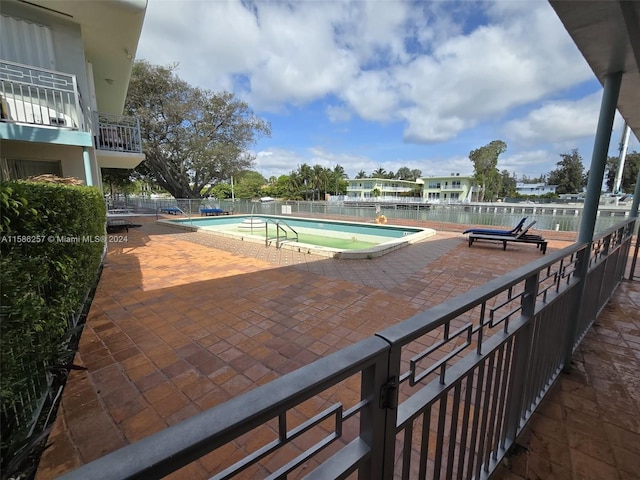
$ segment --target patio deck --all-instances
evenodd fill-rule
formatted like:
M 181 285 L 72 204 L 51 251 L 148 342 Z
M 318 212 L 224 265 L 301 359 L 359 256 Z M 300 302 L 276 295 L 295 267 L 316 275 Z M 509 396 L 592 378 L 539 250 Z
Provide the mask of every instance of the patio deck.
M 53 431 L 36 478 L 50 479 L 137 440 L 373 334 L 379 330 L 540 257 L 539 251 L 530 245 L 514 245 L 505 253 L 500 245 L 485 244 L 469 249 L 461 233 L 439 231 L 436 236 L 373 260 L 336 260 L 198 233 L 176 231 L 147 220 L 135 220 L 143 227 L 113 238 L 127 241 L 112 242 L 75 361 L 88 369 L 71 373 Z M 503 478 L 636 478 L 640 469 L 640 385 L 635 374 L 640 363 L 640 290 L 636 283 L 625 283 L 580 348 L 572 375 L 563 375 L 520 442 L 524 448 L 497 474 Z M 175 473 L 175 478 L 207 478 L 217 466 L 208 456 Z M 565 247 L 569 242 L 551 239 L 550 250 Z

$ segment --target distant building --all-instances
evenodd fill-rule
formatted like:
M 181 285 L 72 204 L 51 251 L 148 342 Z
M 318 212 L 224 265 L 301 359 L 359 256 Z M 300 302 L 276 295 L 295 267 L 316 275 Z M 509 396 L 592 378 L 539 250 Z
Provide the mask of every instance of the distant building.
M 419 183 L 413 181 L 393 179 L 371 178 L 363 178 L 361 179 L 348 179 L 346 201 L 411 201 L 411 193 Z
M 348 179 L 348 183 L 346 201 L 368 201 L 389 202 L 393 201 L 404 202 L 447 203 L 454 203 L 471 201 L 471 197 L 475 190 L 473 186 L 473 178 L 469 176 L 462 176 L 457 172 L 448 176 L 434 176 L 421 178 L 416 181 L 374 178 Z M 421 191 L 421 197 L 411 194 L 417 191 Z
M 107 2 L 31 0 L 16 2 L 2 1 L 0 61 L 0 180 L 11 180 L 46 174 L 78 178 L 86 184 L 101 187 L 101 168 L 133 169 L 144 159 L 138 118 L 122 115 L 134 58 L 146 10 L 146 0 L 111 1 Z
M 458 173 L 453 173 L 449 176 L 437 176 L 423 177 L 423 197 L 425 201 L 432 203 L 454 203 L 466 201 L 471 201 L 474 192 L 473 181 L 473 177 L 469 176 L 462 176 Z
M 556 191 L 557 185 L 547 185 L 543 183 L 522 183 L 520 182 L 516 184 L 516 192 L 521 195 L 527 195 L 540 196 L 545 195 L 550 193 L 555 195 Z

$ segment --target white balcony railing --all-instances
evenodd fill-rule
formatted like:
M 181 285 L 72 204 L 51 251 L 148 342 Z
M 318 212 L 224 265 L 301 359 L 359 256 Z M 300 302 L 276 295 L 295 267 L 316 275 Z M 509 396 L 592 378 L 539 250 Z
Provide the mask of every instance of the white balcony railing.
M 7 61 L 0 59 L 0 91 L 2 108 L 1 119 L 3 121 L 84 131 L 88 132 L 94 130 L 96 149 L 136 153 L 142 153 L 140 128 L 138 119 L 134 117 L 97 113 L 94 119 L 83 106 L 75 75 Z
M 142 153 L 141 136 L 139 122 L 137 117 L 122 116 L 102 113 L 98 113 L 96 124 L 97 126 L 96 147 L 101 150 L 105 150 L 132 153 Z
M 83 111 L 75 75 L 20 64 L 0 59 L 0 91 L 2 106 L 2 121 L 18 122 L 43 126 L 50 126 L 85 131 L 89 131 L 89 126 L 86 121 L 87 117 Z

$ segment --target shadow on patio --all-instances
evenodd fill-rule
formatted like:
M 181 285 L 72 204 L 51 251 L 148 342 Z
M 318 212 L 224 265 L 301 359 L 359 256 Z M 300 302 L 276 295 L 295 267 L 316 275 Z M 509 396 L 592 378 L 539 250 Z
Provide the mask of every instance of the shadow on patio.
M 138 232 L 130 232 L 127 245 L 111 245 L 108 261 L 85 328 L 76 362 L 82 362 L 89 371 L 72 373 L 37 478 L 47 480 L 180 421 L 369 336 L 375 332 L 458 295 L 540 257 L 536 249 L 516 245 L 509 255 L 492 245 L 469 249 L 460 235 L 441 232 L 437 237 L 372 261 L 340 261 L 280 251 L 233 240 L 217 240 L 206 234 L 176 233 L 149 222 Z M 630 471 L 618 457 L 630 462 L 638 452 L 631 440 L 638 439 L 636 382 L 597 381 L 612 369 L 596 362 L 609 359 L 623 366 L 637 366 L 638 355 L 622 363 L 619 351 L 606 349 L 623 341 L 629 350 L 638 347 L 638 291 L 625 282 L 616 295 L 625 295 L 614 328 L 604 327 L 604 315 L 582 344 L 572 375 L 564 375 L 531 424 L 531 433 L 519 440 L 529 453 L 510 457 L 512 471 L 502 468 L 501 475 L 519 475 L 523 478 L 549 478 L 550 472 L 571 473 L 574 456 L 581 466 L 585 456 L 624 473 Z M 618 427 L 598 430 L 628 438 L 610 461 L 589 447 L 599 444 L 569 420 L 573 411 L 592 416 L 596 404 L 627 413 L 607 416 L 597 410 L 599 420 Z M 176 472 L 176 478 L 208 478 L 233 451 L 207 456 Z M 349 405 L 357 401 L 357 389 L 343 388 L 329 394 Z M 539 442 L 540 422 L 552 429 Z M 564 448 L 557 447 L 558 428 L 565 435 Z M 566 246 L 568 242 L 551 242 L 551 249 Z M 604 335 L 609 342 L 599 343 L 592 338 Z M 254 438 L 244 438 L 241 443 L 250 444 Z M 623 387 L 628 398 L 615 390 Z M 591 397 L 580 400 L 581 391 Z M 327 406 L 321 402 L 312 410 Z M 260 477 L 267 471 L 253 471 Z M 582 478 L 577 469 L 573 478 Z

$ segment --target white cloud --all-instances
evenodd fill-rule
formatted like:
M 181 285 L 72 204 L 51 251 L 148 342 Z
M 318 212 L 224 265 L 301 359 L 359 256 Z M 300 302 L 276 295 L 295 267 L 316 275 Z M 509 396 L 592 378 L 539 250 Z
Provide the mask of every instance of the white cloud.
M 443 143 L 486 121 L 497 124 L 516 106 L 533 109 L 526 117 L 509 122 L 504 130 L 520 142 L 570 141 L 586 134 L 597 117 L 595 96 L 575 102 L 547 100 L 593 77 L 550 5 L 546 2 L 430 2 L 349 0 L 316 2 L 302 1 L 284 2 L 225 0 L 211 2 L 196 0 L 150 0 L 137 56 L 157 64 L 180 63 L 178 74 L 191 84 L 215 90 L 228 89 L 245 98 L 254 110 L 280 112 L 293 105 L 303 107 L 311 102 L 324 101 L 327 118 L 334 122 L 348 122 L 356 117 L 378 123 L 398 122 L 404 126 L 403 141 L 409 143 Z M 256 166 L 267 176 L 271 172 L 287 173 L 302 163 L 340 163 L 353 175 L 362 169 L 368 173 L 381 166 L 381 162 L 362 156 L 315 150 L 308 144 L 295 151 L 273 148 L 257 153 Z M 423 173 L 432 170 L 437 174 L 470 169 L 466 158 L 424 159 Z M 518 168 L 528 161 L 534 168 L 543 156 L 534 148 L 518 157 L 506 157 Z M 383 168 L 393 171 L 409 162 L 398 161 Z
M 521 141 L 532 143 L 541 141 L 550 142 L 564 142 L 587 137 L 593 138 L 596 131 L 599 109 L 602 95 L 601 91 L 575 101 L 552 101 L 544 103 L 543 106 L 530 112 L 523 118 L 510 121 L 506 123 L 504 129 L 507 135 Z
M 385 122 L 395 117 L 394 110 L 397 106 L 400 100 L 396 88 L 396 81 L 388 72 L 382 71 L 365 71 L 347 85 L 341 96 L 354 111 L 358 112 L 359 116 L 365 120 L 378 121 Z
M 181 62 L 180 74 L 188 81 L 207 88 L 232 88 L 239 77 L 247 80 L 235 85 L 256 109 L 280 110 L 288 104 L 302 105 L 332 94 L 342 100 L 344 110 L 353 112 L 365 120 L 385 122 L 398 119 L 406 122 L 405 140 L 416 142 L 439 142 L 450 138 L 490 116 L 501 116 L 511 107 L 538 100 L 549 94 L 585 80 L 591 75 L 550 6 L 545 2 L 501 2 L 486 6 L 491 23 L 462 34 L 453 12 L 438 3 L 378 2 L 255 2 L 249 7 L 238 1 L 203 2 L 188 0 L 177 6 L 176 1 L 150 0 L 139 55 L 157 63 Z M 338 110 L 328 110 L 330 116 Z
M 551 169 L 555 168 L 555 165 L 559 159 L 558 155 L 542 149 L 535 149 L 537 150 L 521 151 L 511 155 L 507 152 L 499 157 L 498 166 L 499 171 L 506 170 L 511 173 L 515 173 L 519 178 L 523 175 L 535 177 L 548 173 Z
M 326 112 L 328 117 L 331 122 L 335 122 L 340 123 L 349 121 L 352 117 L 352 112 L 345 106 L 330 105 L 326 107 Z
M 468 157 L 458 156 L 446 158 L 427 158 L 399 159 L 382 162 L 363 155 L 331 151 L 323 147 L 311 147 L 301 153 L 283 149 L 270 148 L 256 153 L 256 158 L 254 168 L 265 177 L 287 175 L 304 163 L 312 166 L 319 165 L 331 169 L 336 165 L 341 165 L 350 178 L 354 178 L 361 169 L 368 175 L 382 166 L 387 172 L 396 172 L 402 167 L 421 170 L 423 176 L 438 175 L 447 175 L 453 172 L 463 175 L 471 175 L 474 170 Z
M 306 157 L 295 152 L 288 150 L 276 148 L 269 148 L 271 149 L 260 151 L 255 154 L 254 169 L 259 172 L 265 177 L 285 175 L 294 170 L 301 164 L 308 162 Z

